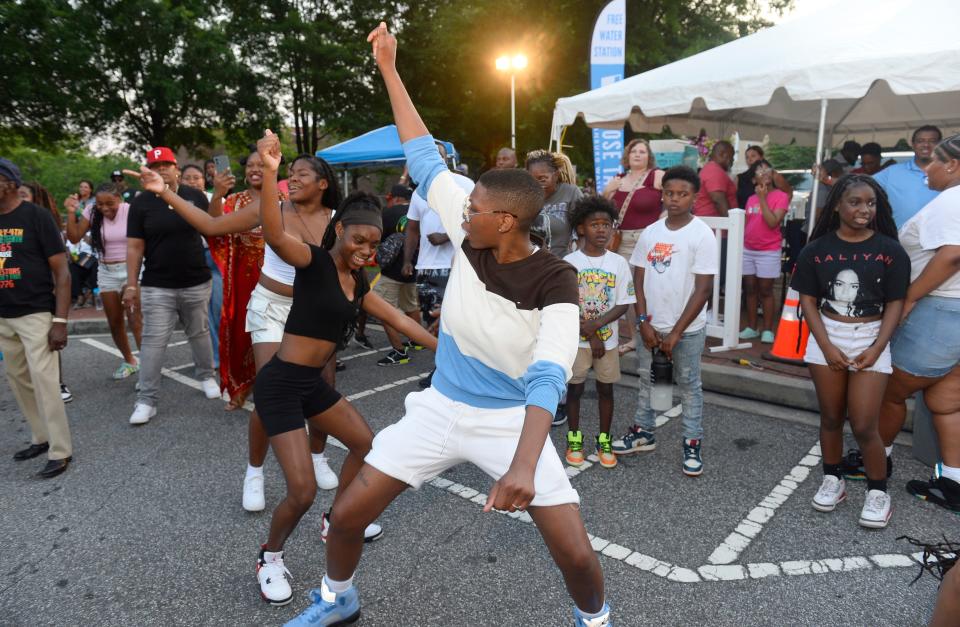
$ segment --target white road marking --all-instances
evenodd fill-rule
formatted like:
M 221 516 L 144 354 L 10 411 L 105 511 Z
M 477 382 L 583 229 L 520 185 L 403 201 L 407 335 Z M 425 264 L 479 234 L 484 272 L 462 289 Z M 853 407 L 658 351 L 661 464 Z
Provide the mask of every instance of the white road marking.
M 793 560 L 776 563 L 767 562 L 742 564 L 716 563 L 705 564 L 694 569 L 672 564 L 588 533 L 592 547 L 604 557 L 625 563 L 638 569 L 669 580 L 682 583 L 698 583 L 708 581 L 736 581 L 777 576 L 793 576 L 845 572 L 863 569 L 916 567 L 923 559 L 922 552 L 907 554 L 880 554 L 868 556 L 850 556 L 812 560 Z M 817 443 L 762 501 L 737 526 L 735 531 L 711 554 L 711 562 L 723 546 L 736 553 L 735 560 L 773 515 L 774 511 L 789 497 L 810 474 L 810 467 L 819 464 L 820 450 Z M 427 483 L 481 507 L 485 505 L 488 494 L 442 477 L 437 477 Z M 429 373 L 425 372 L 348 396 L 351 401 L 425 378 Z M 202 390 L 200 383 L 174 370 L 164 368 L 163 375 L 197 390 Z M 91 338 L 83 338 L 81 342 L 110 354 L 121 355 L 115 348 Z M 669 419 L 680 415 L 681 409 L 679 405 L 657 417 L 657 426 L 665 424 Z M 496 512 L 524 523 L 533 523 L 528 512 Z M 596 464 L 585 463 L 580 469 L 567 467 L 568 475 L 575 476 Z M 346 446 L 333 437 L 328 437 L 328 444 L 346 450 Z M 186 368 L 193 364 L 185 364 L 174 368 Z
M 783 478 L 738 525 L 734 531 L 715 549 L 708 559 L 709 563 L 715 565 L 731 564 L 738 560 L 739 556 L 762 530 L 764 525 L 772 519 L 776 511 L 799 487 L 810 476 L 810 468 L 820 464 L 820 444 L 815 444 L 805 456 Z

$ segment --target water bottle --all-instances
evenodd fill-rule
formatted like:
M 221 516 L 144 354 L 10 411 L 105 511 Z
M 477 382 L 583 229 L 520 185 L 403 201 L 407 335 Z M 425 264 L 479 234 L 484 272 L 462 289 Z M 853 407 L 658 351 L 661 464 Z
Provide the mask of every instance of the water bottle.
M 651 387 L 651 408 L 656 411 L 665 411 L 673 407 L 673 363 L 661 350 L 654 349 L 650 373 Z
M 97 311 L 103 311 L 103 302 L 100 293 L 99 287 L 93 288 L 93 294 L 95 307 Z

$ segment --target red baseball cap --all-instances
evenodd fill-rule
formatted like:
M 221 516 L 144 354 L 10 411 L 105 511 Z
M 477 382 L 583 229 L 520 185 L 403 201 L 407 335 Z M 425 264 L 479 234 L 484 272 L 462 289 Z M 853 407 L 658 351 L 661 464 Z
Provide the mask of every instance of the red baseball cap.
M 177 160 L 174 152 L 170 148 L 162 146 L 150 148 L 146 153 L 146 162 L 148 166 L 157 163 L 170 163 L 177 164 Z

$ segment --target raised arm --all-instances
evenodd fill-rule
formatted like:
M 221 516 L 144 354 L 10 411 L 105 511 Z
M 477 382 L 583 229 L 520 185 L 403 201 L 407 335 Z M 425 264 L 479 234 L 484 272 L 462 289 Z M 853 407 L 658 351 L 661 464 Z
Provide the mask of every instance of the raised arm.
M 217 172 L 214 177 L 214 191 L 209 204 L 208 214 L 215 218 L 223 215 L 223 202 L 225 198 L 236 183 L 236 179 L 230 171 L 230 169 L 222 172 Z
M 312 254 L 307 244 L 285 232 L 283 224 L 277 186 L 277 175 L 281 157 L 280 140 L 269 128 L 258 142 L 258 152 L 264 164 L 260 206 L 261 223 L 265 241 L 283 261 L 295 267 L 306 267 L 312 261 Z
M 69 196 L 64 201 L 67 217 L 66 231 L 68 240 L 74 244 L 78 243 L 83 237 L 90 227 L 90 221 L 81 215 L 77 216 L 77 210 L 79 206 L 79 202 L 75 196 Z
M 454 181 L 438 152 L 434 142 L 411 100 L 395 67 L 397 40 L 387 29 L 384 22 L 367 36 L 373 48 L 373 53 L 386 86 L 398 131 L 403 147 L 411 177 L 419 184 L 415 193 L 430 201 L 429 206 L 439 214 L 447 234 L 456 248 L 464 240 L 461 228 L 464 202 L 468 194 Z M 444 183 L 437 192 L 432 189 L 433 180 L 445 172 Z
M 145 167 L 141 167 L 141 171 L 124 170 L 125 174 L 139 179 L 143 189 L 155 193 L 196 230 L 206 236 L 217 236 L 243 232 L 256 227 L 259 223 L 259 211 L 257 207 L 252 207 L 217 217 L 213 217 L 205 211 L 179 196 L 166 185 L 160 175 Z

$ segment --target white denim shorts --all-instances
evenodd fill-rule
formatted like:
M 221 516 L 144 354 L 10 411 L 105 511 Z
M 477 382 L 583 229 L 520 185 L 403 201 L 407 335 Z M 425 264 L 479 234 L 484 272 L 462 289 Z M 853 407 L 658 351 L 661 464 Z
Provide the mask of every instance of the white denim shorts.
M 882 321 L 876 321 L 863 323 L 857 322 L 845 322 L 837 321 L 821 316 L 831 343 L 839 349 L 851 360 L 856 358 L 876 341 Z M 827 365 L 825 357 L 814 336 L 811 334 L 804 357 L 805 362 L 817 365 Z M 865 371 L 888 374 L 892 373 L 892 366 L 889 342 L 872 367 L 865 369 Z M 857 371 L 852 366 L 848 370 Z
M 267 343 L 279 343 L 282 338 L 285 324 L 290 311 L 293 299 L 276 293 L 269 290 L 258 283 L 252 292 L 248 303 L 245 324 L 245 330 L 251 334 L 252 344 Z
M 478 408 L 450 399 L 432 387 L 422 391 L 408 394 L 405 400 L 405 415 L 397 422 L 380 431 L 374 438 L 371 449 L 364 461 L 384 473 L 417 489 L 423 484 L 450 468 L 464 462 L 470 462 L 496 480 L 508 471 L 515 454 L 525 416 L 525 406 L 496 409 Z M 573 489 L 555 448 L 548 435 L 543 445 L 534 475 L 535 496 L 531 502 L 532 506 L 550 506 L 568 503 L 578 504 L 580 500 L 577 491 Z
M 97 282 L 100 292 L 122 292 L 123 288 L 127 282 L 127 266 L 126 262 L 109 263 L 104 262 L 100 262 L 98 266 L 97 278 Z

